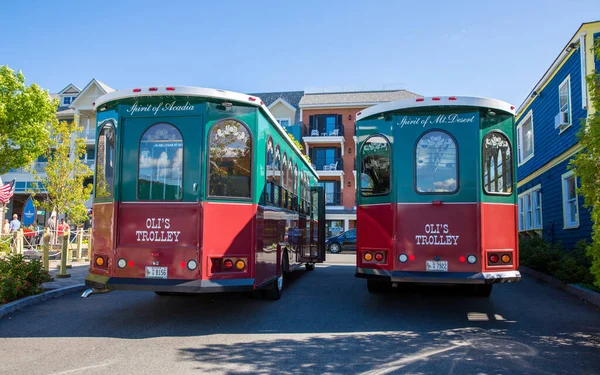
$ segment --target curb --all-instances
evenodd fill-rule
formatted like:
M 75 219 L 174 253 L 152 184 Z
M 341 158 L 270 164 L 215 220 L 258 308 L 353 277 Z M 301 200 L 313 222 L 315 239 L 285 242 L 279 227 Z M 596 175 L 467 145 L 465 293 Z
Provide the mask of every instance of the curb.
M 47 300 L 53 298 L 59 297 L 64 295 L 78 292 L 87 289 L 87 286 L 84 284 L 78 284 L 53 290 L 49 291 L 36 295 L 26 297 L 6 304 L 0 307 L 0 318 L 28 306 L 36 304 Z
M 596 306 L 600 307 L 600 293 L 578 286 L 574 284 L 566 284 L 559 280 L 553 277 L 538 271 L 536 271 L 527 267 L 521 266 L 520 265 L 519 270 L 523 273 L 545 282 L 559 289 L 563 290 L 580 298 Z

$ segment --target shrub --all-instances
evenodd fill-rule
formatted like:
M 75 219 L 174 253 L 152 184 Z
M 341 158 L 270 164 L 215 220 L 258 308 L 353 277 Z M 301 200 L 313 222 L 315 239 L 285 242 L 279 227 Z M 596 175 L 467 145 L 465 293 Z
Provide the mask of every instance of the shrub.
M 8 241 L 4 241 L 4 239 L 1 239 L 0 246 L 0 255 L 6 254 L 10 253 L 10 242 Z
M 11 255 L 3 259 L 0 259 L 0 304 L 4 304 L 11 301 L 24 297 L 42 292 L 41 283 L 52 280 L 47 271 L 43 270 L 41 262 L 37 260 L 25 261 L 22 255 Z
M 560 245 L 553 245 L 544 241 L 540 236 L 535 236 L 528 238 L 520 238 L 519 249 L 520 263 L 526 266 L 544 273 L 550 273 L 550 264 L 561 259 L 563 251 Z

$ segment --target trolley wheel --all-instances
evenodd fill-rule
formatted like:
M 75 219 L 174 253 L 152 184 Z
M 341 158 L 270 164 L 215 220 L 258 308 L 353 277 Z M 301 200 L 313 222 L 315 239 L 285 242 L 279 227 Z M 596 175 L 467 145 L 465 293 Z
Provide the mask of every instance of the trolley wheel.
M 473 291 L 473 295 L 477 297 L 481 297 L 485 298 L 489 297 L 492 291 L 493 284 L 480 284 L 472 286 L 474 287 Z
M 376 280 L 369 280 L 371 279 L 367 280 L 367 288 L 369 292 L 374 294 L 378 294 L 390 291 L 392 287 L 391 282 L 388 282 Z
M 305 266 L 307 271 L 314 271 L 315 269 L 315 264 L 313 263 L 307 263 Z
M 280 276 L 266 289 L 261 290 L 262 296 L 267 299 L 272 300 L 279 300 L 281 297 L 283 290 L 283 276 Z
M 336 254 L 341 253 L 341 249 L 342 251 L 340 244 L 333 242 L 335 243 L 331 243 L 328 247 L 328 249 L 331 253 Z
M 289 258 L 287 250 L 285 250 L 283 255 L 282 262 L 282 266 L 281 264 L 282 270 L 282 275 L 287 277 L 289 274 L 290 273 L 289 268 Z

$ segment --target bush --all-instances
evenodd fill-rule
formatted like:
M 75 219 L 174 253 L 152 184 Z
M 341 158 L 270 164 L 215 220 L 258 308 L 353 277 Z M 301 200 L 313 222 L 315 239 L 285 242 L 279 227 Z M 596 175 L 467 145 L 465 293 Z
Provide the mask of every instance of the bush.
M 567 251 L 560 245 L 553 245 L 544 241 L 541 237 L 536 236 L 529 238 L 521 238 L 519 246 L 520 258 L 520 263 L 535 270 L 551 275 L 566 283 L 578 283 L 591 284 L 594 280 L 590 270 L 591 264 L 591 260 L 586 252 L 587 242 L 583 240 L 577 243 L 575 247 L 572 251 Z
M 10 242 L 5 240 L 3 237 L 1 240 L 0 238 L 0 255 L 9 254 L 10 252 Z
M 25 261 L 22 255 L 11 255 L 3 259 L 0 259 L 0 304 L 4 304 L 11 301 L 24 297 L 40 293 L 42 290 L 41 283 L 52 280 L 47 271 L 43 270 L 41 262 L 37 260 Z

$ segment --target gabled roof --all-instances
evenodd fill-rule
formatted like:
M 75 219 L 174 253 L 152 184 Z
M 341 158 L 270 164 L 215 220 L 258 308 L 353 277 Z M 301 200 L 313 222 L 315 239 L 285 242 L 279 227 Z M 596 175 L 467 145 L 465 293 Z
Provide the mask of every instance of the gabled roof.
M 304 94 L 304 91 L 291 91 L 287 92 L 277 92 L 255 93 L 249 94 L 260 98 L 268 108 L 273 104 L 280 99 L 284 101 L 291 106 L 296 109 L 296 113 L 294 121 L 294 124 L 299 124 L 301 121 L 300 117 L 299 104 Z
M 334 107 L 338 106 L 342 107 L 357 106 L 368 106 L 379 103 L 419 97 L 422 96 L 407 90 L 394 90 L 392 91 L 374 91 L 352 92 L 323 93 L 307 94 L 303 96 L 299 104 L 300 108 L 323 107 Z
M 57 93 L 57 95 L 60 95 L 67 92 L 76 92 L 77 94 L 81 92 L 81 88 L 80 90 L 77 86 L 71 83 Z
M 79 98 L 84 96 L 82 94 L 95 85 L 105 94 L 115 91 L 115 90 L 110 87 L 102 82 L 97 80 L 94 77 L 84 88 L 79 94 L 69 107 L 69 108 L 73 108 L 75 102 L 76 103 L 77 102 Z

